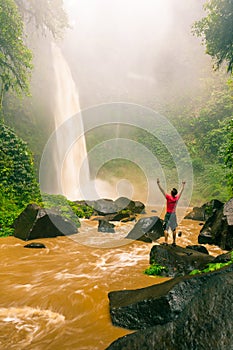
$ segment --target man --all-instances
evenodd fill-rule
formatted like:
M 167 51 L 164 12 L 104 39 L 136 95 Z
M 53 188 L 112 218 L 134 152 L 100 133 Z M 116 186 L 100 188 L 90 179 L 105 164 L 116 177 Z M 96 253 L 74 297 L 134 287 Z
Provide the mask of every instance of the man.
M 176 208 L 178 201 L 179 200 L 184 189 L 185 183 L 183 180 L 182 185 L 180 192 L 178 193 L 175 187 L 171 190 L 171 194 L 167 194 L 161 186 L 159 181 L 161 180 L 157 179 L 157 183 L 160 190 L 165 197 L 167 201 L 167 207 L 166 214 L 164 220 L 164 229 L 165 243 L 167 246 L 168 242 L 168 233 L 169 227 L 172 231 L 173 235 L 173 241 L 172 245 L 176 246 L 176 229 L 178 225 L 177 223 L 176 212 Z

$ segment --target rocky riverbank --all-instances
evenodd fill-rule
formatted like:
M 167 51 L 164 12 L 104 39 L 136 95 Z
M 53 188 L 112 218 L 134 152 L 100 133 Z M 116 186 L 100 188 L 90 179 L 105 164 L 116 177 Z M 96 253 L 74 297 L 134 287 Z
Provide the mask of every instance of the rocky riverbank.
M 232 321 L 233 303 L 233 261 L 232 252 L 215 257 L 211 256 L 203 246 L 192 246 L 185 248 L 176 246 L 154 245 L 150 253 L 150 263 L 162 265 L 166 267 L 164 274 L 173 278 L 161 284 L 135 290 L 122 290 L 109 293 L 110 313 L 113 324 L 127 329 L 138 330 L 134 333 L 123 337 L 110 344 L 107 350 L 139 350 L 143 349 L 170 350 L 202 349 L 209 350 L 216 349 L 227 350 L 233 348 L 233 325 Z M 222 248 L 230 250 L 233 248 L 232 242 L 233 236 L 233 223 L 232 219 L 233 209 L 233 198 L 225 204 L 214 201 L 199 210 L 195 209 L 188 217 L 197 220 L 206 216 L 206 221 L 200 232 L 198 239 L 199 243 L 219 244 Z M 220 268 L 213 272 L 207 272 L 190 275 L 190 271 L 203 268 L 209 263 L 213 263 Z M 203 242 L 203 232 L 208 232 L 208 241 Z M 205 210 L 208 210 L 208 215 L 205 215 Z M 227 263 L 222 269 L 223 263 Z

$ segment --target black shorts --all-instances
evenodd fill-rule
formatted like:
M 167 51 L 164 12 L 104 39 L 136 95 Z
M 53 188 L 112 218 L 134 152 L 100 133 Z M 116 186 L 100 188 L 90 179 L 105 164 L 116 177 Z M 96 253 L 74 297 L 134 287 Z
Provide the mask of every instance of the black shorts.
M 178 225 L 177 222 L 176 213 L 169 213 L 167 212 L 164 219 L 163 225 L 163 229 L 167 231 L 170 228 L 172 231 L 175 230 Z

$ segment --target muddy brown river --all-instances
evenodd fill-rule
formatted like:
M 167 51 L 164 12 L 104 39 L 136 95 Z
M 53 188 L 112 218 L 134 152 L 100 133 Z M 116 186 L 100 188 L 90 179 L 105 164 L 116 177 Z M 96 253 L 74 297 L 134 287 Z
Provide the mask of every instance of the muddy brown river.
M 143 274 L 143 270 L 148 267 L 149 253 L 152 245 L 136 241 L 121 240 L 135 223 L 121 225 L 115 229 L 119 234 L 105 234 L 97 233 L 97 222 L 83 221 L 79 234 L 72 236 L 38 240 L 46 245 L 46 249 L 30 249 L 24 248 L 25 242 L 13 237 L 0 238 L 0 256 L 1 262 L 0 277 L 1 287 L 0 310 L 0 349 L 8 350 L 12 349 L 55 350 L 103 350 L 114 340 L 130 332 L 129 331 L 112 326 L 109 315 L 108 292 L 113 290 L 142 288 L 166 280 L 158 277 L 150 277 Z M 177 239 L 177 244 L 183 246 L 190 244 L 197 244 L 197 237 L 200 229 L 199 222 L 183 220 L 178 229 L 182 231 L 182 237 Z M 213 246 L 206 246 L 213 256 L 222 253 L 220 248 Z M 162 242 L 164 238 L 160 238 L 157 242 Z

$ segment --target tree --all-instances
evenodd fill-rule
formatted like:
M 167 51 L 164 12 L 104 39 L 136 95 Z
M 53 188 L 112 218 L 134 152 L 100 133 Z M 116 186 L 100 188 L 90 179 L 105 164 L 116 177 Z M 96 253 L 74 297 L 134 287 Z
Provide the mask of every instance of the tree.
M 23 38 L 24 38 L 23 23 L 22 19 L 18 12 L 16 4 L 13 0 L 0 0 L 0 109 L 1 111 L 4 93 L 11 89 L 18 93 L 23 92 L 27 94 L 29 93 L 29 83 L 32 66 L 32 55 L 30 50 L 25 46 Z
M 47 31 L 51 32 L 54 38 L 58 38 L 62 36 L 64 29 L 68 27 L 68 18 L 66 13 L 63 8 L 63 0 L 15 0 L 15 2 L 18 6 L 19 10 L 23 17 L 25 22 L 33 25 L 37 29 L 39 29 L 44 35 Z
M 218 69 L 223 62 L 227 62 L 227 71 L 232 73 L 233 67 L 233 25 L 232 27 L 233 19 L 233 0 L 210 0 L 204 5 L 204 9 L 207 11 L 208 15 L 199 21 L 195 22 L 194 27 L 194 33 L 198 36 L 203 38 L 203 41 L 206 47 L 206 53 L 210 55 L 214 59 L 215 63 L 215 67 Z

